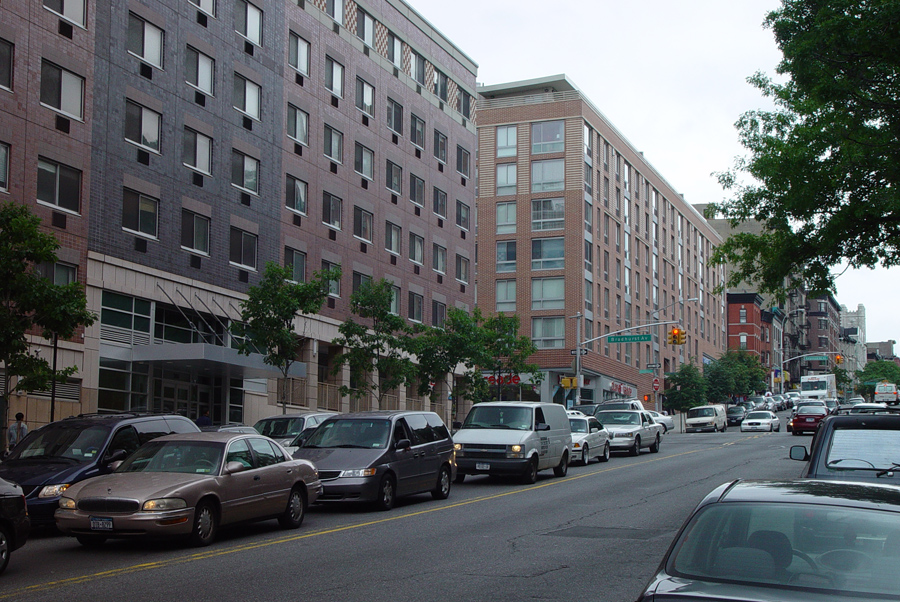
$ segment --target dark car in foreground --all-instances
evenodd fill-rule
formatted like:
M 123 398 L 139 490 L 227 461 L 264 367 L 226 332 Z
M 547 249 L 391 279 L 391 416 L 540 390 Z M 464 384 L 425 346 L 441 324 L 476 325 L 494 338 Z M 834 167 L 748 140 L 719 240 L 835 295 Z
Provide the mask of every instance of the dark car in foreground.
M 784 481 L 737 481 L 720 485 L 700 502 L 677 534 L 656 573 L 637 600 L 641 602 L 702 601 L 749 601 L 823 602 L 895 599 L 900 591 L 900 488 L 879 484 L 806 480 Z
M 25 498 L 22 488 L 14 483 L 0 479 L 0 574 L 4 571 L 9 564 L 11 553 L 20 548 L 26 543 L 30 529 L 30 520 L 26 508 Z

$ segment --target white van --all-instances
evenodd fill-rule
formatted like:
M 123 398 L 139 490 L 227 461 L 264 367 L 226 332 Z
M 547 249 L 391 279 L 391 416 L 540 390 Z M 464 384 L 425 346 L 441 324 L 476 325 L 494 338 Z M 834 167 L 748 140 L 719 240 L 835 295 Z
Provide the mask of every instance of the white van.
M 462 482 L 467 474 L 480 474 L 520 476 L 525 483 L 534 483 L 540 470 L 552 468 L 556 476 L 566 476 L 572 452 L 572 441 L 571 430 L 565 406 L 553 403 L 511 402 L 487 402 L 474 404 L 462 425 L 453 435 L 456 452 L 457 471 L 456 482 Z
M 686 432 L 701 432 L 705 431 L 718 432 L 727 430 L 727 419 L 725 406 L 720 404 L 708 405 L 697 406 L 689 409 L 687 415 L 685 422 L 685 428 Z

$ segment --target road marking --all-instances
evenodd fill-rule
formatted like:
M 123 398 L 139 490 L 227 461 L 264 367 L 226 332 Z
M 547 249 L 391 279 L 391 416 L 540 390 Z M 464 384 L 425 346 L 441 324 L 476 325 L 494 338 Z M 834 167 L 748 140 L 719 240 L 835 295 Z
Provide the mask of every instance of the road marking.
M 524 493 L 614 471 L 692 454 L 711 451 L 718 448 L 714 447 L 657 457 L 620 466 L 607 467 L 582 474 L 555 479 L 522 488 L 511 489 L 505 492 L 482 496 L 455 503 L 359 523 L 256 542 L 194 553 L 182 557 L 139 564 L 23 587 L 12 591 L 0 593 L 0 600 L 19 597 L 29 594 L 44 592 L 61 587 L 88 583 L 93 581 L 179 565 L 287 543 L 415 517 Z M 723 444 L 717 447 L 730 446 L 737 441 Z M 746 439 L 757 438 L 759 435 L 745 438 Z

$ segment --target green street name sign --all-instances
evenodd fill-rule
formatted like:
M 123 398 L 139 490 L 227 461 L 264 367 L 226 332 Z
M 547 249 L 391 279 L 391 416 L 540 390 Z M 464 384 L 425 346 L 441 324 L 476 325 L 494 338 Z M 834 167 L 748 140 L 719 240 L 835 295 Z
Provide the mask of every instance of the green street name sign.
M 615 335 L 608 338 L 609 342 L 614 343 L 648 342 L 651 341 L 651 334 L 638 334 L 636 335 Z
M 805 358 L 808 361 L 827 361 L 828 357 L 824 355 L 812 355 Z

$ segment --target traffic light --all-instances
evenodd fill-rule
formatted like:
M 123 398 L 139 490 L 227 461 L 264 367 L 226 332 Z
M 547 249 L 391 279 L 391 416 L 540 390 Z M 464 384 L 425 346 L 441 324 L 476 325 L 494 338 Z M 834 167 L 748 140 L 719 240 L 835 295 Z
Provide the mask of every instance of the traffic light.
M 643 396 L 643 400 L 646 404 L 647 403 L 650 401 L 650 395 L 648 394 L 644 394 Z
M 672 328 L 667 334 L 667 344 L 672 345 L 676 344 L 675 342 L 676 332 L 679 330 L 676 328 Z
M 686 332 L 682 329 L 675 329 L 675 344 L 682 345 L 686 344 Z
M 843 356 L 839 354 L 838 353 L 835 357 L 835 363 L 838 364 L 842 364 L 844 360 Z

